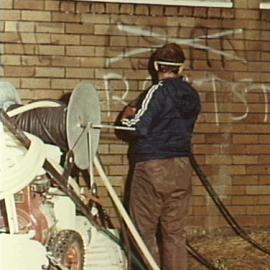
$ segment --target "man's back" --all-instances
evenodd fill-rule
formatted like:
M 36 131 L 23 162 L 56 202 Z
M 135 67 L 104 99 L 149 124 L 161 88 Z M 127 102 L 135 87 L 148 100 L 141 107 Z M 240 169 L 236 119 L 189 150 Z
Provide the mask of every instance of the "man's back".
M 200 111 L 200 99 L 198 93 L 187 83 L 180 78 L 174 78 L 161 81 L 150 89 L 146 95 L 134 119 L 130 121 L 136 128 L 138 136 L 134 149 L 134 157 L 136 161 L 142 161 L 154 159 L 161 159 L 174 157 L 189 156 L 191 152 L 191 138 L 195 122 Z

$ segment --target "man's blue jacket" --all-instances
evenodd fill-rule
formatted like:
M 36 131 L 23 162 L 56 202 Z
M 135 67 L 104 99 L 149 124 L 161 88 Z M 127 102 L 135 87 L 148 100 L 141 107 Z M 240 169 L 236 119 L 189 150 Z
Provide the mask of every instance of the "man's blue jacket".
M 150 160 L 189 156 L 192 150 L 191 142 L 194 126 L 199 113 L 201 109 L 200 99 L 196 90 L 188 83 L 179 78 L 161 80 L 158 84 L 154 85 L 150 88 L 142 101 L 140 106 L 134 118 L 130 119 L 122 119 L 122 124 L 136 129 L 135 133 L 136 137 L 133 155 L 136 162 Z

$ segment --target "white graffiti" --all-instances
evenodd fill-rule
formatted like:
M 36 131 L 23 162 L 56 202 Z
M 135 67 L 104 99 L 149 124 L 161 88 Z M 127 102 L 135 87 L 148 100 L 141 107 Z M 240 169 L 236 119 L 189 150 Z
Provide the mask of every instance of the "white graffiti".
M 141 54 L 143 53 L 152 51 L 152 48 L 138 48 L 140 49 L 135 49 L 128 52 L 124 52 L 120 54 L 115 57 L 111 58 L 107 60 L 106 65 L 109 66 L 111 64 L 116 63 L 122 60 L 130 57 L 136 55 Z
M 122 75 L 115 73 L 108 73 L 103 76 L 105 88 L 106 97 L 106 101 L 107 115 L 109 117 L 111 113 L 111 102 L 113 101 L 117 101 L 123 105 L 127 105 L 127 103 L 125 100 L 129 92 L 130 86 L 129 88 L 129 83 L 126 78 L 125 79 Z M 124 94 L 120 97 L 115 95 L 113 95 L 113 90 L 110 86 L 110 82 L 113 80 L 119 80 L 123 82 L 125 86 L 125 90 Z
M 160 34 L 155 32 L 143 29 L 139 27 L 125 25 L 121 23 L 117 23 L 117 27 L 119 31 L 124 32 L 130 35 L 138 36 L 148 38 L 154 38 L 156 42 L 153 42 L 151 46 L 147 48 L 138 48 L 124 51 L 117 55 L 108 59 L 105 65 L 108 67 L 115 63 L 129 59 L 134 56 L 148 52 L 150 52 L 155 48 L 160 46 L 162 42 L 174 42 L 180 45 L 185 45 L 189 47 L 197 49 L 201 49 L 225 57 L 223 58 L 233 59 L 245 63 L 247 62 L 244 58 L 240 57 L 235 53 L 230 53 L 202 44 L 202 42 L 211 39 L 216 39 L 229 36 L 243 33 L 242 29 L 229 30 L 215 33 L 213 34 L 199 36 L 192 39 L 190 38 L 185 39 L 177 38 L 171 38 L 164 34 Z M 119 74 L 114 73 L 110 73 L 104 76 L 104 81 L 106 93 L 107 101 L 107 105 L 108 117 L 110 114 L 110 104 L 112 100 L 118 101 L 124 104 L 124 97 L 128 96 L 129 88 L 129 84 L 126 78 L 125 78 Z M 121 80 L 125 83 L 126 89 L 124 96 L 118 98 L 116 95 L 112 95 L 113 90 L 110 89 L 110 85 L 109 81 L 113 79 Z M 215 112 L 215 122 L 219 125 L 218 105 L 217 100 L 217 84 L 220 79 L 218 79 L 213 76 L 210 79 L 212 89 L 214 97 Z M 144 80 L 142 91 L 146 89 L 150 80 L 150 76 Z M 194 84 L 208 83 L 209 79 L 203 79 L 201 80 L 197 80 Z M 233 120 L 237 120 L 236 118 Z
M 206 78 L 204 78 L 191 81 L 195 88 L 199 89 L 207 87 L 212 92 L 213 98 L 213 104 L 214 110 L 213 115 L 215 124 L 218 126 L 220 125 L 219 110 L 219 102 L 218 100 L 219 90 L 222 91 L 225 89 L 232 92 L 233 96 L 237 99 L 244 105 L 244 109 L 242 115 L 238 116 L 231 116 L 231 121 L 234 122 L 243 120 L 247 118 L 250 112 L 248 100 L 248 94 L 256 92 L 263 95 L 263 103 L 264 109 L 263 111 L 264 117 L 263 121 L 267 123 L 268 119 L 269 107 L 268 94 L 270 91 L 270 85 L 260 83 L 256 83 L 251 79 L 244 79 L 236 82 L 224 80 L 220 78 L 213 74 L 211 74 Z M 128 80 L 121 75 L 116 73 L 110 73 L 104 76 L 105 89 L 106 93 L 106 100 L 107 116 L 110 116 L 111 112 L 111 103 L 114 101 L 123 105 L 127 105 L 126 99 L 128 95 L 130 88 Z M 119 97 L 120 96 L 113 95 L 113 90 L 110 86 L 110 80 L 118 80 L 124 82 L 125 90 L 123 95 Z M 142 90 L 146 90 L 150 86 L 151 78 L 150 76 L 147 76 L 144 81 Z
M 156 39 L 159 41 L 173 42 L 181 45 L 185 45 L 193 48 L 205 50 L 209 52 L 223 56 L 227 58 L 237 60 L 246 63 L 247 61 L 243 58 L 236 55 L 236 54 L 224 52 L 224 51 L 216 49 L 212 47 L 201 44 L 200 43 L 205 40 L 210 39 L 214 39 L 232 35 L 244 33 L 242 29 L 230 30 L 217 33 L 209 35 L 200 36 L 193 39 L 169 38 L 167 36 L 163 35 L 150 31 L 141 29 L 140 27 L 130 26 L 124 25 L 118 22 L 117 26 L 120 31 L 130 34 L 143 37 L 151 37 Z M 135 55 L 147 52 L 153 50 L 150 48 L 139 48 L 141 49 L 136 49 L 125 52 L 118 55 L 112 58 L 107 61 L 107 65 L 112 64 L 129 57 Z M 154 45 L 154 47 L 159 47 L 160 45 L 159 43 L 158 45 Z
M 119 31 L 126 33 L 129 35 L 138 36 L 142 38 L 151 38 L 152 40 L 151 46 L 147 48 L 138 48 L 127 50 L 113 57 L 109 58 L 106 64 L 111 67 L 111 65 L 120 61 L 130 60 L 130 57 L 150 52 L 155 48 L 160 46 L 165 42 L 174 42 L 178 44 L 187 46 L 195 49 L 199 49 L 216 54 L 228 59 L 232 59 L 246 63 L 247 61 L 243 58 L 238 56 L 236 52 L 231 53 L 206 45 L 208 40 L 219 39 L 244 33 L 242 29 L 236 29 L 219 32 L 207 35 L 202 35 L 192 38 L 171 38 L 164 34 L 160 34 L 156 32 L 140 28 L 140 27 L 125 25 L 121 23 L 117 23 L 116 26 Z M 269 114 L 269 107 L 268 94 L 270 91 L 270 85 L 260 83 L 256 83 L 251 79 L 247 78 L 236 82 L 224 80 L 212 74 L 208 73 L 208 77 L 195 80 L 192 83 L 198 88 L 207 86 L 211 91 L 213 96 L 214 116 L 214 121 L 218 127 L 220 124 L 220 115 L 218 98 L 219 92 L 225 89 L 232 92 L 233 97 L 237 99 L 243 106 L 243 112 L 240 112 L 241 115 L 231 115 L 231 121 L 241 121 L 247 118 L 251 111 L 252 105 L 251 107 L 247 96 L 252 93 L 260 93 L 263 97 L 263 110 L 264 116 L 263 121 L 265 122 L 269 121 L 268 112 Z M 109 72 L 103 76 L 103 78 L 105 89 L 105 98 L 107 115 L 110 116 L 113 104 L 121 104 L 124 106 L 128 104 L 128 95 L 130 91 L 130 82 L 124 75 L 113 72 Z M 4 57 L 4 45 L 0 43 L 0 75 L 3 75 Z M 151 78 L 149 75 L 143 80 L 139 80 L 142 84 L 142 91 L 147 89 L 151 83 Z M 34 33 L 32 43 L 38 46 L 35 47 L 36 54 L 40 57 L 37 36 Z M 121 91 L 114 89 L 112 81 L 116 81 L 122 83 Z M 17 23 L 16 29 L 19 34 L 20 44 L 24 44 L 23 36 L 21 36 L 18 25 Z
M 269 105 L 268 102 L 268 92 L 270 92 L 270 85 L 260 84 L 252 84 L 246 89 L 246 93 L 247 93 L 251 91 L 258 91 L 263 93 L 264 97 L 264 104 L 265 108 L 264 113 L 265 114 L 264 118 L 264 122 L 267 122 L 268 120 Z
M 219 86 L 222 85 L 223 89 L 231 89 L 233 96 L 238 98 L 240 102 L 244 104 L 245 110 L 241 116 L 232 116 L 231 119 L 233 121 L 240 121 L 247 118 L 250 111 L 248 100 L 248 94 L 252 92 L 256 92 L 263 95 L 264 117 L 264 122 L 268 121 L 269 104 L 268 99 L 268 92 L 270 92 L 270 85 L 260 83 L 256 83 L 251 79 L 247 78 L 236 82 L 228 81 L 221 79 L 213 74 L 206 78 L 200 79 L 193 81 L 194 85 L 199 88 L 206 84 L 211 89 L 213 93 L 214 107 L 214 111 L 215 122 L 218 127 L 220 125 L 219 114 L 219 105 L 217 99 Z

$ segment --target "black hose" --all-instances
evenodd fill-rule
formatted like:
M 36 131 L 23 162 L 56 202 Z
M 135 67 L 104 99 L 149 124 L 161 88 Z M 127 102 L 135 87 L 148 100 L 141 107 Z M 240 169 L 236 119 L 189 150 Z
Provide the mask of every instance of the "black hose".
M 68 149 L 66 129 L 66 115 L 67 109 L 65 104 L 60 103 L 61 106 L 57 107 L 43 108 L 38 108 L 28 111 L 22 113 L 16 116 L 12 117 L 12 119 L 15 119 L 15 123 L 16 127 L 39 137 L 46 143 L 52 144 L 56 145 L 65 151 Z M 17 104 L 15 105 L 11 105 L 8 109 L 8 111 L 23 106 Z
M 186 246 L 187 244 L 187 249 L 190 255 L 200 263 L 206 267 L 207 269 L 214 270 L 218 270 L 218 268 L 217 268 L 209 261 L 196 250 L 187 240 Z
M 234 231 L 239 236 L 244 240 L 251 244 L 252 246 L 266 254 L 270 255 L 270 250 L 267 248 L 258 243 L 248 235 L 248 233 L 241 227 L 230 213 L 221 200 L 209 181 L 203 172 L 200 168 L 193 154 L 190 157 L 190 161 L 197 175 L 201 181 L 203 185 L 219 210 L 227 222 Z

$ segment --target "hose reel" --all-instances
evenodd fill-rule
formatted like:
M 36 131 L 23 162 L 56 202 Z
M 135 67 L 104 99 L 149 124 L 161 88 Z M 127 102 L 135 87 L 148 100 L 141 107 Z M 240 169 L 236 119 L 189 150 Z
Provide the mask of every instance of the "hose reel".
M 89 148 L 91 143 L 91 156 L 95 156 L 99 142 L 100 129 L 91 129 L 92 125 L 100 125 L 101 118 L 99 101 L 97 92 L 91 83 L 83 82 L 74 89 L 71 95 L 68 105 L 54 101 L 37 101 L 23 106 L 18 103 L 19 100 L 13 97 L 17 95 L 14 89 L 10 91 L 13 95 L 3 97 L 3 104 L 9 104 L 8 111 L 9 116 L 14 117 L 17 127 L 25 131 L 33 134 L 41 138 L 44 142 L 56 145 L 65 150 L 72 150 L 74 157 L 74 162 L 78 168 L 83 170 L 89 168 L 90 160 Z M 91 132 L 91 142 L 89 142 L 89 132 Z
M 89 155 L 89 144 L 91 144 L 91 152 L 90 154 L 94 157 L 97 151 L 98 145 L 99 144 L 100 130 L 98 129 L 92 129 L 92 125 L 100 125 L 101 119 L 99 100 L 97 92 L 93 85 L 89 83 L 82 83 L 76 87 L 73 91 L 67 108 L 66 129 L 67 134 L 67 138 L 69 149 L 72 149 L 74 154 L 74 161 L 77 166 L 81 169 L 87 169 L 89 166 L 91 157 Z M 88 132 L 91 132 L 91 143 L 89 140 Z

